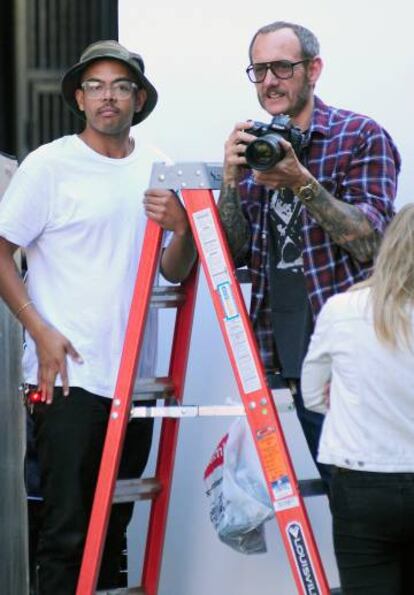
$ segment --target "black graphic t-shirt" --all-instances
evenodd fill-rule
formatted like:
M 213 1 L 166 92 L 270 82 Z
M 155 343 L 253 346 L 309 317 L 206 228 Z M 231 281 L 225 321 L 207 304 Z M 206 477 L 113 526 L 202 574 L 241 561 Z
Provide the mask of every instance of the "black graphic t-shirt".
M 308 345 L 313 326 L 310 306 L 306 289 L 303 271 L 302 242 L 302 229 L 300 215 L 302 205 L 290 189 L 283 188 L 273 193 L 270 199 L 270 231 L 271 239 L 270 262 L 270 285 L 273 332 L 282 374 L 286 378 L 300 378 L 301 367 Z
M 284 188 L 273 193 L 270 200 L 270 213 L 273 237 L 276 241 L 276 266 L 281 269 L 290 270 L 296 273 L 303 270 L 302 243 L 302 233 L 299 212 L 300 214 L 301 204 L 299 200 L 290 189 Z

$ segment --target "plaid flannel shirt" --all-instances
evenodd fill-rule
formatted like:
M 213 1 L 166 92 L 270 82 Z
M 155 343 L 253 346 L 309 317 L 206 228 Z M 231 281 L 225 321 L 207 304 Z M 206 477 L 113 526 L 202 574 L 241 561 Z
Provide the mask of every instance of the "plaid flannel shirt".
M 325 105 L 319 98 L 315 97 L 314 109 L 308 134 L 309 142 L 304 152 L 302 161 L 311 173 L 328 192 L 340 200 L 358 207 L 366 216 L 375 230 L 382 234 L 394 213 L 393 203 L 397 187 L 397 178 L 400 168 L 400 156 L 389 134 L 374 121 L 368 117 Z M 267 371 L 274 371 L 276 364 L 270 308 L 269 287 L 269 204 L 268 189 L 255 183 L 250 170 L 240 183 L 239 189 L 242 207 L 251 229 L 252 239 L 245 263 L 251 271 L 252 289 L 250 316 L 259 346 L 264 366 Z M 301 212 L 304 271 L 307 289 L 314 317 L 331 295 L 344 291 L 353 284 L 365 278 L 371 269 L 373 263 L 359 263 L 345 250 L 334 242 L 303 206 Z

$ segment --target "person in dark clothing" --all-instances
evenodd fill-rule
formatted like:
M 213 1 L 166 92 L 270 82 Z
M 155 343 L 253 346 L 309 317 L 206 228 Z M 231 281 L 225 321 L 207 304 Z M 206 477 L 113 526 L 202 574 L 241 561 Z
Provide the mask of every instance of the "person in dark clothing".
M 219 200 L 219 212 L 236 264 L 250 268 L 252 279 L 251 319 L 270 386 L 274 388 L 289 385 L 293 390 L 298 416 L 315 463 L 323 416 L 304 409 L 299 382 L 302 363 L 317 313 L 328 297 L 344 290 L 367 276 L 383 232 L 393 216 L 400 156 L 389 134 L 377 123 L 368 117 L 324 104 L 314 91 L 323 67 L 318 41 L 313 33 L 301 25 L 279 21 L 258 29 L 250 44 L 247 76 L 255 87 L 260 105 L 272 118 L 285 114 L 300 131 L 301 143 L 296 148 L 284 137 L 279 142 L 285 156 L 269 169 L 260 171 L 246 167 L 246 146 L 257 137 L 248 133 L 253 123 L 247 120 L 236 124 L 225 145 L 223 184 Z M 323 477 L 329 481 L 329 469 L 317 463 Z

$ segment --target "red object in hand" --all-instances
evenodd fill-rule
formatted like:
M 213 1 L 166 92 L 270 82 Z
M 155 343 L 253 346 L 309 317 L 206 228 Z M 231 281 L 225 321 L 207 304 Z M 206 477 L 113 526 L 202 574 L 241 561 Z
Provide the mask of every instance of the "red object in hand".
M 42 393 L 40 390 L 35 389 L 31 390 L 30 390 L 27 396 L 29 403 L 33 404 L 38 403 L 42 401 Z

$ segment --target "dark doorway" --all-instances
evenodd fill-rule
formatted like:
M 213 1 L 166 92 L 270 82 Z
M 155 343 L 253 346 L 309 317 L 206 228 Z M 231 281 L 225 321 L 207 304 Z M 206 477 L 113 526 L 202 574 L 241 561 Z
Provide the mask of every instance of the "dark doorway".
M 118 39 L 118 0 L 6 0 L 2 4 L 2 16 L 0 23 L 1 56 L 0 61 L 2 84 L 0 88 L 0 150 L 16 155 L 20 161 L 32 150 L 43 144 L 66 134 L 71 134 L 80 130 L 80 122 L 63 103 L 60 94 L 60 83 L 62 75 L 67 68 L 77 62 L 82 51 L 89 44 L 100 39 Z M 36 559 L 35 554 L 42 501 L 40 492 L 35 448 L 31 421 L 29 416 L 27 427 L 28 440 L 26 462 L 26 482 L 29 506 L 29 550 L 31 582 L 30 594 L 37 594 L 36 577 Z
M 15 39 L 16 51 L 15 59 L 16 101 L 18 116 L 15 120 L 16 128 L 16 148 L 18 157 L 22 158 L 31 150 L 60 136 L 78 131 L 80 122 L 63 104 L 60 95 L 60 82 L 63 72 L 71 65 L 78 61 L 81 51 L 89 44 L 100 39 L 118 39 L 118 0 L 15 0 L 14 6 L 15 16 Z
M 0 95 L 0 151 L 13 155 L 16 154 L 16 136 L 15 123 L 16 119 L 15 108 L 15 91 L 14 62 L 15 58 L 14 53 L 14 4 L 13 0 L 3 0 L 2 5 L 0 24 L 0 70 L 1 74 Z

